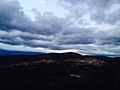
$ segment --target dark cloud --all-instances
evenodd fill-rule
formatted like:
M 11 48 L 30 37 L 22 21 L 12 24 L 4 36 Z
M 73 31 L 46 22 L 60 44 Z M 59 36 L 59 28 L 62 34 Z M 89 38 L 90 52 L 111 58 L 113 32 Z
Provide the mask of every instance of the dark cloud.
M 41 34 L 49 36 L 47 35 L 53 35 L 57 34 L 61 32 L 66 23 L 66 20 L 61 18 L 59 18 L 56 16 L 51 12 L 46 12 L 42 15 L 36 15 L 36 21 L 35 22 L 38 28 L 39 28 L 38 33 L 42 33 Z
M 0 29 L 10 30 L 11 29 L 19 29 L 25 31 L 23 30 L 27 30 L 32 29 L 30 30 L 35 29 L 32 27 L 34 24 L 25 14 L 22 9 L 22 7 L 20 7 L 19 2 L 15 0 L 11 1 L 7 0 L 1 0 L 0 3 Z
M 93 30 L 89 28 L 85 28 L 73 27 L 68 27 L 70 28 L 65 28 L 61 34 L 61 36 L 60 34 L 56 41 L 58 44 L 63 45 L 61 44 L 65 45 L 63 44 L 67 45 L 71 45 L 74 44 L 72 45 L 81 44 L 93 44 L 95 40 L 94 39 L 94 30 Z

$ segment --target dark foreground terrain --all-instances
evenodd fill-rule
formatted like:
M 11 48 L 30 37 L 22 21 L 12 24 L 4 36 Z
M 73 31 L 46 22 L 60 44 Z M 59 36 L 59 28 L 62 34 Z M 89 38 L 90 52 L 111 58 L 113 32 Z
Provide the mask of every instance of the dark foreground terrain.
M 120 90 L 120 58 L 111 58 L 99 56 L 84 56 L 74 53 L 66 53 L 60 54 L 52 53 L 50 54 L 34 55 L 6 56 L 0 56 L 0 90 Z

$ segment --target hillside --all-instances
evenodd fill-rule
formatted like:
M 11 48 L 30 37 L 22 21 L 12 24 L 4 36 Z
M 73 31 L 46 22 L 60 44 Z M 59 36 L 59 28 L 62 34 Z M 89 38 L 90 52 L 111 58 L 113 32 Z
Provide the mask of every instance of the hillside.
M 112 58 L 101 56 L 85 56 L 75 53 L 70 53 L 72 52 L 68 53 L 61 53 L 63 54 L 54 53 L 35 55 L 24 55 L 4 56 L 0 56 L 0 87 L 5 89 L 4 90 L 10 89 L 13 90 L 26 90 L 30 89 L 35 90 L 60 90 L 64 89 L 69 90 L 84 90 L 88 89 L 97 90 L 106 90 L 110 89 L 115 90 L 120 88 L 120 57 Z

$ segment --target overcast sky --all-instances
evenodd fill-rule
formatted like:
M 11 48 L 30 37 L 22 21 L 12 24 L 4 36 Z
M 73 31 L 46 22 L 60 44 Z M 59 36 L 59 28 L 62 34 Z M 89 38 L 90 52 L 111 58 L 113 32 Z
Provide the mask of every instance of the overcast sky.
M 82 54 L 103 54 L 120 55 L 120 0 L 0 0 L 0 48 L 2 49 L 23 51 L 52 52 L 64 52 L 69 51 L 78 52 Z

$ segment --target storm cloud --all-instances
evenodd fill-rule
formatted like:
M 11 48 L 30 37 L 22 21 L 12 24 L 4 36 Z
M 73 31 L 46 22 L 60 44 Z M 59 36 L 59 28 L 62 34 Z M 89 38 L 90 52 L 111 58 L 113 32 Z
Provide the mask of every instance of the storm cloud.
M 2 48 L 4 49 L 8 48 L 5 46 L 7 45 L 15 47 L 24 46 L 23 50 L 28 47 L 34 51 L 37 48 L 41 48 L 45 49 L 49 51 L 71 50 L 75 50 L 80 53 L 85 54 L 113 54 L 120 55 L 120 5 L 120 1 L 118 0 L 58 0 L 58 4 L 62 7 L 68 11 L 69 12 L 65 15 L 66 16 L 61 18 L 55 15 L 53 12 L 49 11 L 44 12 L 44 14 L 36 10 L 35 16 L 35 20 L 33 21 L 29 16 L 25 14 L 22 7 L 19 2 L 20 1 L 12 0 L 1 0 L 0 3 L 0 44 L 3 44 Z

